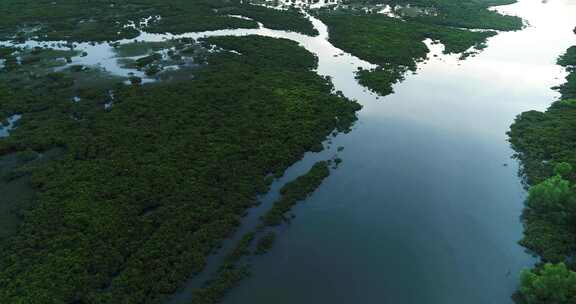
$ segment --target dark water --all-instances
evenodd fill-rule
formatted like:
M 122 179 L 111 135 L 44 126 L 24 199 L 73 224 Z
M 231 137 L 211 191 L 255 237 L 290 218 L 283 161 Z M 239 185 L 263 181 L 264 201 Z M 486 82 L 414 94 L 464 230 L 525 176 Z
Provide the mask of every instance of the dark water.
M 488 50 L 462 63 L 450 56 L 433 57 L 420 71 L 395 88 L 396 94 L 378 99 L 346 77 L 333 79 L 336 85 L 346 96 L 358 99 L 365 106 L 354 132 L 334 138 L 334 146 L 344 146 L 342 166 L 331 175 L 314 195 L 295 209 L 297 218 L 279 237 L 270 253 L 253 261 L 253 276 L 246 280 L 225 299 L 225 304 L 284 303 L 383 303 L 494 304 L 511 303 L 510 297 L 517 285 L 519 271 L 535 262 L 517 243 L 523 230 L 519 220 L 525 196 L 505 133 L 517 114 L 530 109 L 542 110 L 558 96 L 550 87 L 563 81 L 564 72 L 554 64 L 556 57 L 576 41 L 572 31 L 576 23 L 576 2 L 553 0 L 543 3 L 539 1 L 525 0 L 501 9 L 525 17 L 533 26 L 521 32 L 503 33 L 489 41 Z M 341 67 L 323 62 L 321 56 L 319 73 Z

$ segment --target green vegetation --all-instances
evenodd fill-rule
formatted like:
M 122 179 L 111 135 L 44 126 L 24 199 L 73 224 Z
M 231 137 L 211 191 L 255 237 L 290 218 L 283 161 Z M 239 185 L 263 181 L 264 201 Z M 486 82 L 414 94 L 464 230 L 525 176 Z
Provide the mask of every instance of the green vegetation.
M 237 285 L 241 280 L 250 275 L 248 266 L 244 265 L 239 267 L 233 267 L 229 269 L 224 269 L 220 271 L 215 279 L 211 281 L 204 287 L 194 291 L 194 296 L 191 303 L 194 304 L 215 304 L 220 302 L 224 296 L 226 291 Z
M 242 236 L 236 245 L 226 257 L 217 274 L 215 279 L 207 283 L 207 287 L 201 289 L 194 292 L 193 303 L 216 303 L 225 296 L 226 292 L 237 284 L 248 274 L 250 267 L 244 264 L 240 264 L 242 259 L 251 254 L 251 246 L 255 238 L 258 238 L 255 247 L 254 253 L 258 255 L 262 255 L 268 252 L 273 246 L 276 239 L 276 233 L 270 230 L 280 223 L 266 223 L 267 217 L 261 218 L 262 223 L 256 231 L 249 232 Z M 279 209 L 284 210 L 284 213 L 288 211 L 292 205 L 296 203 L 296 197 L 300 200 L 304 199 L 318 187 L 323 179 L 329 174 L 329 170 L 328 166 L 330 162 L 322 161 L 315 164 L 307 173 L 288 183 L 281 189 L 282 199 L 275 203 L 268 214 L 280 212 Z M 293 203 L 289 206 L 283 203 L 288 201 Z
M 566 52 L 566 53 L 561 56 L 558 60 L 558 64 L 562 66 L 570 69 L 574 69 L 576 64 L 576 46 L 571 46 Z
M 518 152 L 517 156 L 522 162 L 524 172 L 529 184 L 537 184 L 552 174 L 554 165 L 564 162 L 576 167 L 576 156 L 573 152 L 576 145 L 576 55 L 575 57 L 576 47 L 571 47 L 565 54 L 558 59 L 558 63 L 566 68 L 569 73 L 566 79 L 566 83 L 558 87 L 561 94 L 561 99 L 553 103 L 546 112 L 528 111 L 519 115 L 508 134 L 513 147 Z M 569 180 L 574 181 L 575 175 L 570 175 Z
M 560 175 L 556 175 L 534 186 L 530 189 L 529 196 L 526 202 L 526 208 L 523 215 L 525 226 L 524 237 L 519 243 L 534 252 L 545 261 L 552 262 L 563 262 L 569 256 L 576 251 L 576 239 L 573 230 L 576 218 L 576 193 L 569 181 L 564 180 Z
M 286 184 L 280 191 L 281 197 L 267 213 L 262 218 L 263 225 L 268 226 L 273 226 L 280 225 L 285 219 L 285 214 L 299 201 L 306 199 L 310 194 L 316 190 L 326 177 L 328 177 L 330 173 L 330 162 L 326 161 L 322 161 L 317 163 L 311 168 L 309 172 Z
M 424 59 L 427 53 L 426 45 L 421 41 L 426 37 L 420 32 L 413 29 L 411 25 L 396 19 L 382 16 L 364 15 L 360 15 L 356 16 L 347 14 L 325 14 L 320 17 L 329 27 L 330 31 L 330 40 L 334 45 L 359 57 L 360 58 L 382 66 L 391 65 L 400 65 L 414 68 L 416 60 L 420 60 Z
M 3 195 L 0 195 L 0 242 L 2 242 L 9 236 L 16 232 L 21 215 L 21 210 L 24 210 L 32 204 L 34 194 L 32 190 L 29 186 L 29 182 L 22 176 L 13 170 L 17 167 L 19 161 L 15 155 L 0 157 L 0 193 Z
M 394 14 L 408 20 L 459 28 L 479 29 L 510 30 L 520 30 L 523 26 L 522 18 L 511 16 L 504 16 L 487 8 L 500 5 L 513 4 L 517 0 L 462 0 L 458 1 L 448 0 L 348 0 L 344 2 L 354 8 L 362 7 L 370 9 L 379 4 L 383 4 L 390 5 Z M 374 7 L 379 10 L 381 7 Z
M 256 254 L 262 255 L 263 254 L 267 253 L 272 247 L 274 243 L 276 238 L 276 234 L 273 232 L 269 232 L 260 238 L 256 246 Z
M 124 44 L 113 44 L 114 50 L 118 57 L 118 63 L 122 68 L 143 71 L 148 78 L 154 78 L 158 80 L 190 80 L 193 76 L 194 70 L 207 62 L 207 58 L 210 54 L 210 50 L 193 39 L 185 38 L 168 40 L 160 42 L 136 42 Z M 142 79 L 133 77 L 128 79 L 135 84 L 140 84 Z
M 229 16 L 231 14 L 240 14 L 253 18 L 271 28 L 297 31 L 309 34 L 315 33 L 311 23 L 299 12 L 294 10 L 283 12 L 268 8 L 251 5 L 239 0 L 175 0 L 171 1 L 151 0 L 133 0 L 119 1 L 97 0 L 92 1 L 64 0 L 57 1 L 47 0 L 5 0 L 0 7 L 0 40 L 12 39 L 16 33 L 15 39 L 21 41 L 32 36 L 42 40 L 89 41 L 109 41 L 134 38 L 138 36 L 138 29 L 156 33 L 178 33 L 235 28 L 257 28 L 257 22 Z M 160 16 L 149 21 L 147 25 L 140 22 L 152 16 Z M 126 27 L 130 20 L 135 22 L 135 27 Z
M 521 280 L 521 295 L 517 300 L 518 303 L 525 304 L 568 304 L 576 302 L 576 272 L 570 271 L 563 263 L 558 264 L 546 264 L 540 269 L 534 271 L 526 270 L 522 273 Z
M 0 198 L 0 245 L 16 232 L 27 210 L 34 205 L 35 197 L 35 193 L 30 183 L 30 173 L 47 162 L 60 156 L 64 152 L 58 149 L 53 149 L 41 154 L 29 149 L 18 153 L 14 153 L 0 157 Z
M 8 62 L 5 73 L 0 73 L 0 121 L 15 113 L 28 113 L 25 121 L 43 121 L 44 125 L 55 123 L 62 124 L 63 120 L 56 122 L 53 118 L 57 116 L 64 118 L 65 114 L 72 115 L 78 118 L 80 109 L 93 107 L 97 103 L 101 103 L 106 90 L 112 88 L 117 84 L 122 81 L 121 77 L 114 76 L 96 67 L 87 67 L 79 65 L 67 65 L 67 58 L 79 55 L 78 51 L 64 51 L 45 48 L 28 48 L 26 49 L 14 49 L 4 57 Z M 70 101 L 75 95 L 86 99 L 85 103 L 73 105 Z M 41 134 L 33 135 L 36 139 L 45 141 L 49 140 L 50 134 L 43 134 L 48 138 L 42 139 Z M 44 95 L 42 100 L 34 95 Z M 3 145 L 0 141 L 0 151 Z M 17 60 L 18 56 L 21 60 Z
M 404 80 L 405 69 L 391 68 L 386 69 L 384 68 L 378 68 L 373 70 L 367 70 L 363 69 L 358 72 L 356 77 L 360 84 L 365 87 L 370 88 L 382 96 L 388 95 L 393 93 L 393 85 L 403 80 Z
M 487 9 L 488 5 L 474 1 L 437 1 L 390 1 L 390 4 L 410 4 L 430 7 L 439 12 L 446 12 L 434 16 L 394 18 L 379 14 L 369 14 L 361 12 L 344 10 L 321 10 L 318 17 L 329 26 L 330 34 L 330 40 L 334 45 L 363 59 L 378 65 L 377 69 L 370 71 L 361 71 L 358 75 L 359 81 L 364 85 L 383 95 L 392 94 L 392 85 L 401 80 L 406 71 L 416 69 L 417 63 L 426 59 L 429 51 L 423 40 L 428 39 L 442 43 L 445 47 L 444 54 L 461 54 L 462 59 L 483 49 L 488 38 L 496 35 L 496 31 L 471 31 L 463 28 L 474 28 L 508 30 L 520 29 L 523 25 L 519 18 L 500 15 Z M 472 18 L 473 13 L 476 17 Z
M 0 303 L 32 302 L 51 303 L 152 303 L 175 291 L 183 281 L 203 268 L 205 257 L 217 247 L 221 240 L 233 231 L 245 209 L 253 205 L 257 193 L 267 190 L 267 176 L 272 173 L 278 175 L 307 151 L 315 147 L 334 130 L 347 131 L 356 118 L 358 104 L 334 94 L 330 82 L 314 73 L 316 58 L 295 43 L 284 40 L 257 37 L 205 39 L 205 42 L 242 53 L 218 52 L 207 58 L 208 64 L 196 71 L 194 80 L 135 86 L 117 85 L 105 89 L 86 87 L 77 92 L 73 90 L 75 80 L 62 81 L 66 74 L 54 80 L 58 85 L 44 85 L 32 92 L 17 90 L 5 85 L 0 92 L 0 112 L 9 115 L 22 112 L 23 118 L 11 136 L 0 141 L 0 151 L 4 154 L 31 149 L 40 153 L 54 147 L 64 147 L 66 155 L 31 171 L 31 184 L 37 193 L 34 207 L 27 212 L 17 234 L 2 244 L 0 263 Z M 102 103 L 112 98 L 114 106 L 106 111 Z M 82 100 L 74 104 L 70 99 L 78 92 Z
M 559 58 L 558 64 L 566 68 L 569 73 L 564 84 L 558 87 L 559 92 L 562 94 L 562 99 L 576 99 L 576 46 L 571 46 L 564 55 Z
M 540 182 L 552 174 L 553 167 L 556 163 L 565 162 L 576 166 L 576 156 L 573 151 L 576 143 L 576 100 L 569 99 L 554 102 L 546 112 L 530 111 L 523 113 L 518 116 L 509 133 L 511 143 L 514 149 L 518 152 L 517 156 L 522 162 L 524 172 L 529 184 L 535 184 Z
M 354 122 L 360 106 L 335 92 L 328 79 L 316 75 L 317 59 L 295 43 L 279 39 L 255 37 L 217 37 L 196 42 L 184 39 L 151 43 L 112 44 L 125 65 L 167 81 L 144 85 L 138 76 L 116 77 L 96 67 L 68 65 L 78 53 L 69 42 L 69 50 L 0 47 L 3 68 L 0 74 L 0 120 L 22 113 L 17 128 L 0 141 L 0 153 L 3 182 L 0 215 L 7 233 L 0 236 L 0 303 L 157 303 L 176 291 L 185 280 L 202 270 L 207 258 L 236 228 L 245 210 L 253 205 L 258 194 L 267 191 L 271 176 L 279 176 L 307 151 L 322 149 L 321 141 L 334 131 L 346 132 Z M 154 33 L 179 33 L 230 28 L 256 28 L 259 21 L 269 28 L 317 34 L 310 23 L 298 10 L 281 11 L 250 5 L 240 0 L 128 0 L 124 1 L 94 0 L 5 0 L 0 7 L 0 39 L 23 42 L 27 39 L 101 42 L 135 38 L 141 30 Z M 332 38 L 338 45 L 380 65 L 382 69 L 359 77 L 376 89 L 398 79 L 429 52 L 420 40 L 430 38 L 445 43 L 447 53 L 462 53 L 475 46 L 478 50 L 494 32 L 475 32 L 447 27 L 447 20 L 415 17 L 404 22 L 381 16 L 330 14 L 322 11 L 321 18 L 329 23 Z M 274 233 L 244 235 L 214 280 L 194 294 L 194 303 L 217 303 L 226 291 L 249 273 L 246 265 L 238 265 L 242 256 L 249 254 L 256 238 L 256 252 L 263 253 L 273 245 Z M 319 162 L 305 175 L 281 188 L 282 199 L 261 220 L 269 228 L 281 224 L 291 207 L 314 191 L 329 174 L 330 162 Z M 165 65 L 179 65 L 191 57 L 195 68 L 164 73 Z M 479 12 L 480 20 L 456 20 L 451 23 L 487 22 L 498 14 Z M 225 51 L 210 52 L 212 44 Z M 46 157 L 52 151 L 58 151 L 58 157 Z M 22 193 L 22 197 L 10 196 L 11 191 Z M 248 20 L 230 15 L 241 15 L 255 19 Z
M 267 28 L 278 30 L 287 30 L 301 33 L 313 36 L 319 34 L 313 26 L 303 15 L 299 10 L 292 8 L 280 11 L 260 6 L 244 4 L 230 10 L 229 13 L 246 17 L 262 22 Z
M 136 41 L 136 42 L 118 45 L 114 49 L 115 53 L 120 57 L 130 57 L 143 56 L 166 49 L 176 46 L 173 41 L 152 42 L 140 41 Z
M 488 7 L 497 5 L 510 4 L 516 2 L 515 0 L 467 0 L 463 1 L 441 0 L 400 0 L 395 2 L 401 4 L 411 4 L 418 7 L 433 8 L 436 14 L 428 15 L 419 15 L 410 19 L 415 21 L 446 26 L 463 28 L 478 29 L 490 29 L 507 31 L 512 30 L 520 30 L 523 26 L 522 20 L 518 17 L 502 15 L 494 11 L 488 9 Z
M 361 58 L 382 66 L 391 65 L 399 65 L 414 68 L 417 61 L 425 59 L 429 49 L 422 41 L 428 38 L 438 41 L 446 45 L 445 53 L 461 53 L 474 46 L 481 47 L 487 38 L 497 34 L 492 31 L 475 32 L 414 22 L 409 22 L 389 17 L 377 15 L 357 15 L 326 13 L 320 16 L 330 27 L 330 40 L 337 46 L 356 55 Z
M 361 71 L 358 76 L 361 84 L 365 85 L 383 95 L 392 93 L 391 85 L 401 80 L 406 70 L 415 70 L 417 62 L 424 60 L 429 52 L 428 48 L 423 41 L 428 38 L 439 41 L 445 45 L 445 53 L 464 53 L 471 47 L 482 49 L 487 38 L 497 34 L 493 31 L 479 32 L 473 32 L 460 29 L 456 29 L 399 20 L 399 19 L 375 15 L 332 15 L 326 14 L 321 18 L 329 25 L 331 32 L 330 41 L 342 49 L 350 52 L 363 59 L 379 65 L 378 69 L 371 71 Z
M 556 265 L 549 264 L 537 266 L 536 270 L 523 272 L 522 277 L 522 285 L 515 298 L 519 304 L 567 304 L 576 302 L 576 264 L 573 259 L 576 252 L 576 173 L 573 169 L 576 165 L 576 101 L 574 95 L 576 84 L 576 64 L 575 47 L 571 47 L 566 53 L 558 59 L 558 63 L 566 68 L 569 73 L 566 83 L 558 88 L 562 96 L 560 100 L 553 103 L 546 112 L 528 111 L 517 117 L 508 134 L 512 145 L 523 166 L 522 172 L 526 178 L 527 185 L 531 185 L 523 216 L 525 228 L 524 237 L 520 243 L 540 257 L 543 263 L 561 263 Z
M 254 232 L 247 232 L 236 245 L 232 251 L 226 256 L 225 260 L 224 265 L 231 265 L 235 263 L 243 257 L 250 254 L 250 246 L 255 237 L 256 233 Z

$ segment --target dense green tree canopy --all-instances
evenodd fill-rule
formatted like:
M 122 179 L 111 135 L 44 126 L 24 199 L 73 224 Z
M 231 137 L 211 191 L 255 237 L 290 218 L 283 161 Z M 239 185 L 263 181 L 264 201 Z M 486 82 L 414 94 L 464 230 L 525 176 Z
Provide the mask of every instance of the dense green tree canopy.
M 238 18 L 229 15 L 241 15 L 253 18 L 271 28 L 289 30 L 312 34 L 316 33 L 310 22 L 297 10 L 279 11 L 268 8 L 250 5 L 246 1 L 236 0 L 125 0 L 121 1 L 99 0 L 61 0 L 57 1 L 47 0 L 4 0 L 0 6 L 0 39 L 12 38 L 16 32 L 18 39 L 36 36 L 40 39 L 47 40 L 86 41 L 106 41 L 137 37 L 139 28 L 149 32 L 160 33 L 168 32 L 177 33 L 235 28 L 257 28 L 257 22 Z M 147 26 L 139 23 L 147 18 L 157 16 L 162 18 L 153 18 Z M 131 21 L 135 22 L 136 27 L 124 27 Z
M 78 104 L 71 102 L 73 92 L 68 85 L 43 88 L 50 98 L 27 96 L 7 85 L 0 98 L 0 108 L 10 114 L 19 108 L 11 104 L 20 98 L 42 108 L 22 106 L 22 122 L 12 135 L 1 142 L 3 153 L 27 149 L 42 151 L 57 146 L 65 148 L 65 156 L 32 172 L 32 183 L 39 196 L 35 205 L 26 215 L 18 233 L 9 241 L 2 244 L 0 260 L 0 303 L 153 303 L 172 293 L 191 275 L 202 269 L 206 257 L 237 225 L 242 213 L 255 203 L 256 194 L 266 191 L 270 173 L 279 175 L 307 151 L 318 148 L 322 140 L 335 130 L 346 131 L 355 120 L 359 105 L 333 93 L 332 85 L 314 72 L 317 59 L 295 43 L 285 40 L 250 36 L 211 38 L 205 42 L 236 52 L 223 51 L 212 53 L 207 59 L 208 64 L 194 72 L 195 79 L 144 85 L 119 85 L 112 88 L 114 95 L 112 108 L 105 109 L 99 98 L 110 98 L 107 90 L 96 94 L 85 94 Z M 229 277 L 236 278 L 242 273 L 231 272 Z
M 563 263 L 558 264 L 545 264 L 541 269 L 533 271 L 527 270 L 522 273 L 521 280 L 522 304 L 567 304 L 576 303 L 576 272 L 570 271 Z
M 534 186 L 530 189 L 527 202 L 527 206 L 535 211 L 564 210 L 568 208 L 567 204 L 569 204 L 570 198 L 573 194 L 570 183 L 562 178 L 560 175 L 556 175 Z
M 576 179 L 573 168 L 576 164 L 576 84 L 576 47 L 571 47 L 558 60 L 558 64 L 565 67 L 568 72 L 566 83 L 558 87 L 562 99 L 553 103 L 546 112 L 530 111 L 523 113 L 517 117 L 508 134 L 512 145 L 522 163 L 522 172 L 526 178 L 527 184 L 531 186 L 523 215 L 525 229 L 523 238 L 520 243 L 541 258 L 543 262 L 561 263 L 556 265 L 547 264 L 532 271 L 527 271 L 522 274 L 522 285 L 516 297 L 517 302 L 524 304 L 559 304 L 576 303 L 576 264 L 573 259 L 576 253 L 576 191 L 574 186 Z
M 445 47 L 444 54 L 461 54 L 462 59 L 484 48 L 488 38 L 497 34 L 489 29 L 506 30 L 522 29 L 522 20 L 516 17 L 504 16 L 487 9 L 490 5 L 506 3 L 511 1 L 468 1 L 432 0 L 368 1 L 348 1 L 357 5 L 384 3 L 392 5 L 409 5 L 430 9 L 434 14 L 423 14 L 415 16 L 403 15 L 399 18 L 373 13 L 366 13 L 362 10 L 328 9 L 321 10 L 318 14 L 320 19 L 328 25 L 330 32 L 330 41 L 336 46 L 365 60 L 378 65 L 377 69 L 370 71 L 360 71 L 358 78 L 362 84 L 382 95 L 392 94 L 392 85 L 401 80 L 406 70 L 415 70 L 418 62 L 426 59 L 429 51 L 423 40 L 428 39 L 442 43 Z M 473 28 L 478 29 L 488 29 L 485 31 L 469 31 Z

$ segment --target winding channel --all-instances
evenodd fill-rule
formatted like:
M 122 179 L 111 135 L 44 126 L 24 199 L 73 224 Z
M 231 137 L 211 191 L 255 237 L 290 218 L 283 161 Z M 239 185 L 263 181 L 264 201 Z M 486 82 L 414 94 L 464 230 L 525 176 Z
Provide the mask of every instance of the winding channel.
M 535 262 L 518 244 L 523 229 L 519 220 L 525 195 L 505 134 L 516 115 L 527 110 L 543 110 L 559 95 L 549 88 L 563 82 L 564 71 L 555 65 L 555 58 L 574 43 L 572 30 L 576 24 L 576 2 L 572 0 L 553 0 L 547 1 L 521 0 L 515 4 L 497 8 L 502 12 L 518 15 L 528 20 L 531 26 L 520 32 L 501 33 L 489 40 L 487 49 L 477 56 L 459 62 L 457 56 L 442 55 L 442 45 L 428 44 L 431 51 L 428 61 L 420 64 L 417 75 L 409 75 L 405 81 L 395 86 L 395 93 L 385 97 L 372 93 L 356 81 L 355 72 L 360 68 L 368 69 L 375 66 L 333 46 L 328 40 L 328 29 L 319 19 L 309 17 L 321 35 L 315 37 L 264 28 L 212 31 L 179 35 L 142 33 L 138 41 L 162 41 L 167 39 L 257 35 L 294 40 L 319 58 L 317 74 L 330 77 L 336 90 L 364 105 L 352 132 L 332 137 L 325 142 L 326 149 L 319 153 L 308 153 L 273 184 L 270 192 L 260 198 L 262 204 L 249 211 L 237 233 L 209 261 L 207 269 L 191 281 L 168 302 L 173 303 L 189 303 L 192 289 L 211 277 L 223 255 L 242 234 L 255 226 L 259 217 L 278 196 L 278 190 L 282 185 L 307 171 L 316 161 L 330 158 L 337 154 L 345 161 L 307 201 L 295 207 L 296 220 L 282 230 L 271 252 L 252 260 L 253 275 L 244 281 L 225 298 L 225 304 L 361 303 L 436 304 L 507 304 L 517 285 L 519 271 Z M 136 71 L 119 67 L 112 45 L 80 43 L 76 47 L 87 52 L 87 56 L 73 58 L 73 64 L 99 65 L 114 74 L 125 76 Z M 25 46 L 51 46 L 59 42 L 29 42 Z M 131 43 L 132 39 L 118 42 Z

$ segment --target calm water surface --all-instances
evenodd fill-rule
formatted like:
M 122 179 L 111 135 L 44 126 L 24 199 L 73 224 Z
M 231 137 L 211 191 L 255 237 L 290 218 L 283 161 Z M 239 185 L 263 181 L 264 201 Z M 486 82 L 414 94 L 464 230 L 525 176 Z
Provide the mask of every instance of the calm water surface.
M 353 132 L 335 137 L 324 152 L 308 154 L 273 185 L 273 191 L 262 198 L 263 204 L 249 213 L 235 238 L 258 224 L 258 217 L 278 196 L 277 190 L 286 182 L 302 174 L 316 161 L 332 157 L 340 145 L 346 149 L 338 154 L 345 161 L 307 201 L 294 209 L 297 217 L 287 229 L 283 229 L 271 253 L 253 260 L 253 276 L 244 281 L 226 297 L 224 304 L 365 303 L 426 304 L 507 304 L 517 284 L 519 271 L 535 262 L 517 243 L 521 236 L 522 228 L 519 219 L 525 196 L 505 133 L 517 114 L 530 109 L 543 110 L 559 95 L 549 88 L 561 83 L 566 73 L 555 64 L 555 58 L 576 42 L 572 30 L 576 24 L 576 0 L 521 0 L 518 4 L 502 7 L 498 10 L 524 17 L 532 25 L 524 31 L 500 34 L 489 41 L 487 49 L 478 56 L 464 61 L 440 54 L 443 47 L 430 45 L 433 55 L 428 62 L 421 65 L 417 75 L 409 75 L 405 81 L 395 87 L 395 94 L 382 98 L 360 86 L 353 76 L 358 67 L 371 68 L 371 64 L 339 50 L 327 41 L 327 27 L 317 19 L 311 18 L 321 35 L 314 37 L 263 28 L 247 30 L 226 30 L 178 35 L 142 33 L 138 40 L 155 41 L 184 37 L 263 35 L 296 41 L 319 57 L 318 74 L 330 76 L 336 88 L 350 98 L 358 100 L 364 107 Z M 142 74 L 120 66 L 112 46 L 105 44 L 94 45 L 84 43 L 75 45 L 88 56 L 74 58 L 74 64 L 98 65 L 111 73 L 122 76 Z M 213 274 L 221 258 L 234 243 L 231 239 L 220 253 L 210 258 L 207 270 L 170 299 L 168 303 L 189 303 L 192 290 Z M 28 47 L 53 45 L 58 42 L 26 42 Z
M 532 26 L 521 32 L 503 33 L 489 40 L 489 47 L 480 55 L 462 62 L 451 56 L 434 57 L 414 75 L 395 87 L 395 94 L 379 99 L 359 86 L 345 70 L 350 69 L 332 56 L 320 56 L 319 74 L 333 75 L 335 86 L 348 97 L 358 99 L 364 106 L 354 131 L 333 139 L 334 146 L 344 146 L 342 166 L 331 175 L 314 195 L 295 209 L 297 218 L 280 236 L 269 254 L 254 260 L 252 277 L 248 278 L 225 299 L 226 304 L 360 303 L 441 304 L 493 304 L 511 303 L 510 296 L 516 287 L 520 270 L 535 261 L 517 245 L 522 229 L 519 219 L 525 197 L 505 134 L 516 115 L 530 109 L 543 110 L 559 95 L 549 88 L 562 82 L 565 73 L 554 64 L 556 57 L 576 41 L 572 30 L 576 24 L 576 1 L 551 0 L 546 3 L 533 0 L 523 0 L 517 4 L 500 8 L 503 12 L 523 16 Z

